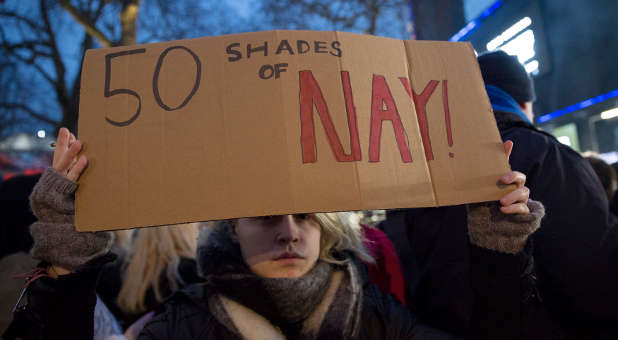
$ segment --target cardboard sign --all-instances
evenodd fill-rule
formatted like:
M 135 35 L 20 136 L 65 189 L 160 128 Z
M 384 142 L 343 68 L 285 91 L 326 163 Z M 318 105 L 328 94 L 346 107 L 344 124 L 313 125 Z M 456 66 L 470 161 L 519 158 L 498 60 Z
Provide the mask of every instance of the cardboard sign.
M 298 213 L 438 206 L 500 199 L 510 189 L 497 187 L 498 178 L 510 171 L 472 46 L 467 43 L 408 41 L 338 32 L 270 31 L 87 51 L 83 65 L 80 100 L 79 135 L 90 164 L 82 176 L 76 198 L 76 225 L 79 231 L 106 230 L 252 216 Z

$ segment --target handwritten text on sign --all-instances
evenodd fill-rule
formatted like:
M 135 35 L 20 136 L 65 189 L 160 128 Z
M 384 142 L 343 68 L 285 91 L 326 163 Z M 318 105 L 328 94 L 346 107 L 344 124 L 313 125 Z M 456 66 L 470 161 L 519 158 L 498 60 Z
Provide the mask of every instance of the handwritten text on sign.
M 341 71 L 341 80 L 347 115 L 351 152 L 346 154 L 334 125 L 321 89 L 311 70 L 300 70 L 299 78 L 301 137 L 302 159 L 303 163 L 317 162 L 314 119 L 314 106 L 325 130 L 329 144 L 336 160 L 340 162 L 361 161 L 362 157 L 359 138 L 357 113 L 351 84 L 349 71 Z M 199 56 L 186 46 L 173 46 L 167 48 L 160 54 L 153 72 L 152 89 L 156 103 L 166 111 L 182 110 L 199 90 L 201 77 L 202 63 Z M 402 162 L 408 163 L 413 161 L 406 132 L 401 120 L 394 97 L 384 76 L 373 74 L 372 81 L 369 148 L 369 162 L 379 162 L 383 121 L 390 121 L 393 127 Z M 159 91 L 159 74 L 169 52 L 175 50 L 184 51 L 192 57 L 196 66 L 194 85 L 181 104 L 171 107 L 164 103 Z M 412 91 L 408 77 L 399 77 L 400 82 L 414 103 L 427 161 L 434 159 L 428 125 L 426 105 L 440 81 L 431 79 L 420 94 Z M 128 126 L 138 118 L 141 112 L 141 97 L 136 91 L 124 88 L 110 89 L 111 71 L 111 59 L 146 53 L 145 47 L 121 52 L 105 54 L 105 79 L 104 98 L 122 94 L 133 96 L 138 99 L 138 107 L 127 121 L 116 121 L 105 116 L 107 123 L 119 127 Z M 295 42 L 296 52 L 287 40 L 281 40 L 275 51 L 275 55 L 285 54 L 290 55 L 310 53 L 312 44 L 301 39 Z M 336 57 L 342 57 L 342 47 L 340 41 L 333 41 L 329 44 L 324 41 L 313 41 L 314 53 L 328 53 Z M 261 79 L 278 79 L 285 70 L 289 63 L 278 63 L 273 65 L 267 64 L 260 67 L 258 74 Z M 443 107 L 449 146 L 453 146 L 453 141 L 448 100 L 448 79 L 442 81 Z M 247 43 L 245 57 L 248 59 L 260 52 L 266 58 L 269 52 L 268 41 L 257 47 Z M 239 43 L 231 43 L 225 49 L 229 62 L 236 62 L 243 58 Z M 449 152 L 449 157 L 454 157 L 454 153 Z

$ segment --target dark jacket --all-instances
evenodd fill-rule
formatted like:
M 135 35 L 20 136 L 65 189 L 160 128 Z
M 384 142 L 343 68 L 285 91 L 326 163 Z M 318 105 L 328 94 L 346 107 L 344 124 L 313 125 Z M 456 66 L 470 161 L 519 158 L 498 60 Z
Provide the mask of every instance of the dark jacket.
M 171 300 L 166 303 L 164 312 L 158 315 L 146 325 L 137 340 L 192 339 L 237 339 L 237 337 L 224 326 L 218 322 L 209 309 L 206 297 L 208 288 L 207 284 L 196 284 L 176 294 Z M 456 338 L 440 331 L 424 326 L 416 321 L 410 314 L 407 309 L 398 303 L 389 295 L 383 292 L 370 282 L 364 265 L 359 265 L 363 283 L 363 301 L 360 335 L 360 339 L 454 339 Z
M 140 313 L 129 313 L 121 309 L 118 305 L 116 301 L 122 286 L 124 273 L 122 268 L 127 258 L 123 256 L 119 256 L 116 260 L 103 266 L 102 272 L 96 290 L 98 295 L 116 318 L 123 329 L 127 328 L 146 313 L 157 308 L 161 303 L 156 299 L 152 285 L 147 291 L 144 299 L 145 311 Z M 194 283 L 202 282 L 203 278 L 199 277 L 197 273 L 197 267 L 195 259 L 181 257 L 179 262 L 178 269 L 181 281 L 179 283 L 181 287 Z M 161 291 L 163 297 L 168 297 L 172 295 L 165 273 L 160 275 Z
M 110 253 L 92 260 L 85 266 L 70 274 L 60 276 L 56 279 L 44 276 L 34 281 L 29 285 L 11 324 L 7 330 L 1 335 L 3 339 L 39 340 L 44 339 L 93 339 L 94 333 L 94 313 L 96 302 L 96 288 L 102 267 L 107 263 L 114 261 L 116 256 Z M 43 262 L 39 264 L 39 268 L 47 268 L 50 264 Z
M 28 252 L 32 246 L 33 241 L 28 228 L 36 219 L 29 207 L 29 202 L 28 198 L 34 186 L 42 175 L 19 175 L 4 182 L 0 183 L 0 215 L 2 218 L 0 221 L 0 258 L 13 253 L 20 252 Z
M 517 307 L 521 312 L 513 321 L 523 333 L 508 335 L 512 338 L 545 338 L 538 333 L 553 329 L 553 320 L 557 320 L 569 335 L 616 338 L 613 332 L 618 322 L 618 236 L 615 217 L 608 213 L 608 203 L 601 185 L 589 164 L 570 148 L 560 143 L 552 136 L 538 130 L 515 114 L 494 112 L 503 140 L 511 140 L 515 143 L 510 159 L 512 169 L 528 175 L 526 185 L 531 191 L 531 199 L 543 202 L 547 212 L 540 229 L 533 235 L 535 272 L 504 273 L 505 276 L 522 278 L 502 282 L 509 285 L 520 301 L 520 306 L 495 306 L 495 312 Z M 475 260 L 467 238 L 466 211 L 464 206 L 422 209 L 412 209 L 393 212 L 381 226 L 393 241 L 399 253 L 406 281 L 406 298 L 411 309 L 424 323 L 462 335 L 480 338 L 478 325 L 489 316 L 475 308 L 486 294 L 475 284 L 477 280 L 471 267 Z M 552 315 L 550 321 L 537 298 L 530 300 L 529 284 L 536 278 L 543 304 Z M 510 257 L 510 261 L 519 261 L 523 268 L 530 268 L 530 253 Z M 500 334 L 500 328 L 487 324 L 485 331 Z
M 9 325 L 13 318 L 11 311 L 23 288 L 24 282 L 24 278 L 16 278 L 15 276 L 32 270 L 39 261 L 33 259 L 31 255 L 23 252 L 19 252 L 3 257 L 0 261 L 0 332 L 4 331 Z
M 539 131 L 518 117 L 508 113 L 496 112 L 496 117 L 503 140 L 512 139 L 516 146 L 510 160 L 513 169 L 527 174 L 527 185 L 531 190 L 531 198 L 544 202 L 548 213 L 543 221 L 543 226 L 534 237 L 535 244 L 534 255 L 541 294 L 549 310 L 572 333 L 583 336 L 617 338 L 618 316 L 618 242 L 618 220 L 610 213 L 605 192 L 589 163 L 569 147 L 562 144 L 549 134 Z
M 123 328 L 130 326 L 134 321 L 146 312 L 136 315 L 123 313 L 116 304 L 115 299 L 119 291 L 121 283 L 121 270 L 122 259 L 113 254 L 109 254 L 95 259 L 76 272 L 53 279 L 48 277 L 43 277 L 31 283 L 21 303 L 27 307 L 19 308 L 14 315 L 13 321 L 3 338 L 8 339 L 20 338 L 25 340 L 30 339 L 92 339 L 94 330 L 93 316 L 95 309 L 97 293 Z M 186 285 L 203 281 L 197 274 L 196 263 L 194 259 L 182 258 L 179 267 L 179 272 Z M 149 311 L 159 309 L 161 305 L 155 298 L 151 288 L 147 291 L 145 303 Z M 171 295 L 168 285 L 163 285 L 163 295 Z M 42 262 L 40 266 L 46 268 L 48 264 Z
M 20 309 L 15 320 L 3 338 L 8 339 L 20 338 L 25 340 L 34 339 L 93 339 L 93 315 L 96 302 L 96 290 L 97 282 L 104 264 L 114 260 L 114 256 L 107 255 L 100 258 L 95 259 L 78 271 L 55 279 L 44 277 L 37 280 L 30 286 L 27 296 L 28 307 Z M 213 317 L 204 298 L 206 284 L 194 284 L 174 294 L 160 309 L 157 315 L 145 327 L 138 339 L 234 339 L 233 335 Z M 456 339 L 440 331 L 421 325 L 412 317 L 407 309 L 369 282 L 368 276 L 364 265 L 360 265 L 363 284 L 363 315 L 361 323 L 361 339 Z

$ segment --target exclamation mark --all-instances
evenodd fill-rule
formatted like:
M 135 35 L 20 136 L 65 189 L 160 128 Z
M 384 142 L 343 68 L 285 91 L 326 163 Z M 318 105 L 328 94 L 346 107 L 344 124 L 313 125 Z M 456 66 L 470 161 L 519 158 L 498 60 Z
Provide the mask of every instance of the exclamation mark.
M 445 118 L 447 138 L 448 143 L 449 147 L 453 147 L 453 141 L 451 123 L 448 101 L 447 80 L 443 80 L 442 84 L 443 90 L 443 105 L 445 113 Z M 449 151 L 449 156 L 450 158 L 454 158 L 454 153 L 450 152 Z

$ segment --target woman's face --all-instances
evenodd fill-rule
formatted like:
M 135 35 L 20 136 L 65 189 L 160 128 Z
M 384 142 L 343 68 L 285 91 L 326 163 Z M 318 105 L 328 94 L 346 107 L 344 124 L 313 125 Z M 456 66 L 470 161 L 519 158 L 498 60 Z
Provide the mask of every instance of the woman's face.
M 235 232 L 239 242 L 243 258 L 252 271 L 259 276 L 270 278 L 298 278 L 310 271 L 318 260 L 320 251 L 320 226 L 310 215 L 306 214 L 268 216 L 238 219 L 235 228 Z

